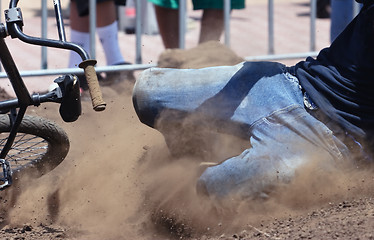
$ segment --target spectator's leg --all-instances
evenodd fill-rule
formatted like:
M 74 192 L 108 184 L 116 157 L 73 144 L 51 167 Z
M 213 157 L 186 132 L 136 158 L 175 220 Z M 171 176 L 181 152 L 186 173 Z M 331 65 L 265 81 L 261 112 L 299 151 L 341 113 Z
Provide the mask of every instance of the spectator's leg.
M 111 24 L 116 21 L 117 17 L 117 14 L 115 5 L 114 1 L 104 1 L 106 2 L 97 3 L 97 9 L 96 7 L 97 13 L 97 27 L 103 27 Z
M 166 8 L 155 5 L 155 10 L 160 34 L 165 48 L 178 48 L 179 46 L 179 14 L 178 9 L 174 9 Z
M 121 52 L 118 40 L 118 23 L 116 19 L 117 15 L 116 9 L 114 1 L 105 1 L 97 4 L 97 32 L 105 54 L 106 58 L 107 65 L 115 65 L 122 64 L 125 62 Z
M 213 40 L 214 41 L 219 41 L 224 27 L 224 15 L 223 10 L 219 9 L 204 9 L 204 10 L 201 22 L 201 27 L 200 34 L 199 43 L 201 43 Z
M 69 19 L 70 17 L 71 38 L 70 41 L 79 45 L 88 52 L 90 50 L 90 46 L 89 25 L 89 20 L 88 16 L 82 17 L 79 16 L 76 2 L 75 1 L 71 1 L 70 10 L 70 14 Z M 71 50 L 70 55 L 68 67 L 70 68 L 77 67 L 77 66 L 82 60 L 80 56 L 76 53 L 72 51 Z

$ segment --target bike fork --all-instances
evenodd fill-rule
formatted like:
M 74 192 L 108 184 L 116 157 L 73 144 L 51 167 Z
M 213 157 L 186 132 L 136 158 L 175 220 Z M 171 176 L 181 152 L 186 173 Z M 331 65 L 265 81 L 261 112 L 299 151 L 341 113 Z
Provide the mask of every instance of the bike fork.
M 21 111 L 21 115 L 19 116 L 16 111 L 16 110 L 12 108 L 9 115 L 10 119 L 10 123 L 11 129 L 10 134 L 6 143 L 0 154 L 1 155 L 5 156 L 0 158 L 0 163 L 2 170 L 2 178 L 1 175 L 1 171 L 0 174 L 0 190 L 2 190 L 8 187 L 12 184 L 12 174 L 13 174 L 12 170 L 10 166 L 10 162 L 4 159 L 5 157 L 8 153 L 14 141 L 15 135 L 16 135 L 19 124 L 19 117 L 21 117 L 21 121 L 24 113 L 24 111 Z M 18 118 L 18 123 L 17 124 L 17 120 Z
M 12 172 L 9 161 L 8 161 L 4 159 L 0 159 L 0 164 L 2 168 L 3 173 L 3 177 L 1 178 L 0 179 L 1 184 L 0 185 L 0 190 L 2 190 L 7 187 L 11 185 L 12 183 Z

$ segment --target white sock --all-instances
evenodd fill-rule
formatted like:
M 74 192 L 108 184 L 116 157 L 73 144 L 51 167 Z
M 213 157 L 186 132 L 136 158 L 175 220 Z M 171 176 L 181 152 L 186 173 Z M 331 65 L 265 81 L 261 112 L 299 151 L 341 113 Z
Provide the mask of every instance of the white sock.
M 70 41 L 81 46 L 81 47 L 89 53 L 90 49 L 90 34 L 87 32 L 80 32 L 72 29 L 71 32 L 71 39 Z M 68 67 L 71 68 L 78 67 L 78 65 L 82 62 L 82 58 L 76 52 L 72 51 L 70 51 L 70 55 Z
M 101 27 L 97 28 L 97 32 L 105 54 L 106 58 L 107 65 L 113 65 L 121 63 L 125 62 L 124 61 L 124 59 L 121 53 L 118 40 L 118 25 L 117 21 L 114 21 L 113 23 L 104 27 Z

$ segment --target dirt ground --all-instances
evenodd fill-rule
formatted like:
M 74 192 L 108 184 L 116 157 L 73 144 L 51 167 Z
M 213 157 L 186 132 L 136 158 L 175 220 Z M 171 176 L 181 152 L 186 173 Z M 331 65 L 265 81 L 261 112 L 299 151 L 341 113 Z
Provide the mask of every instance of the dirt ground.
M 196 195 L 194 184 L 198 175 L 198 163 L 205 159 L 190 157 L 172 158 L 160 133 L 140 123 L 133 109 L 131 98 L 132 83 L 125 81 L 113 87 L 103 87 L 103 94 L 107 104 L 107 110 L 99 113 L 93 111 L 89 102 L 83 101 L 83 115 L 74 123 L 63 123 L 58 114 L 58 106 L 54 104 L 45 104 L 37 108 L 30 108 L 28 113 L 52 119 L 66 130 L 70 138 L 71 148 L 67 158 L 54 170 L 38 179 L 22 179 L 20 184 L 0 193 L 2 208 L 0 238 L 5 239 L 140 239 L 204 239 L 208 240 L 231 239 L 374 239 L 374 178 L 372 169 L 352 166 L 339 170 L 319 171 L 313 168 L 303 168 L 293 182 L 277 190 L 268 200 L 242 201 L 234 201 L 226 203 L 225 207 Z M 219 48 L 214 51 L 208 46 L 204 46 L 205 51 L 211 51 L 205 61 L 194 63 L 194 54 L 204 55 L 199 48 L 186 52 L 167 52 L 160 57 L 160 65 L 179 62 L 175 59 L 185 59 L 177 67 L 192 67 L 214 65 L 216 57 L 224 55 L 230 62 L 220 62 L 216 64 L 233 64 L 242 60 L 225 48 Z M 211 141 L 212 151 L 209 157 L 220 161 L 234 154 L 238 154 L 246 146 L 246 142 L 226 135 L 220 135 Z

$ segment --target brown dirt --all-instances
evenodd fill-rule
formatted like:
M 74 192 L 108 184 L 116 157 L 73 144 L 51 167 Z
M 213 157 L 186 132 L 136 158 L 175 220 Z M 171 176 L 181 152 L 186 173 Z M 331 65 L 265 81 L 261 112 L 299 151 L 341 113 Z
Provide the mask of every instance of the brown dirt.
M 347 167 L 345 170 L 324 172 L 311 168 L 302 169 L 294 181 L 275 192 L 269 200 L 243 201 L 232 201 L 224 208 L 210 201 L 196 197 L 194 182 L 199 173 L 198 163 L 204 159 L 197 157 L 182 157 L 174 160 L 170 155 L 163 138 L 158 132 L 141 124 L 138 120 L 132 106 L 131 95 L 132 84 L 126 81 L 115 86 L 115 90 L 109 87 L 103 87 L 103 95 L 109 106 L 104 112 L 94 112 L 89 102 L 83 102 L 83 114 L 77 122 L 68 124 L 63 122 L 58 115 L 58 106 L 54 104 L 44 104 L 40 107 L 30 109 L 28 113 L 45 117 L 54 120 L 66 130 L 71 140 L 71 149 L 66 159 L 53 171 L 38 179 L 23 179 L 20 184 L 0 193 L 2 207 L 0 239 L 179 239 L 315 239 L 374 239 L 374 207 L 373 192 L 374 184 L 373 170 Z M 229 136 L 220 135 L 211 142 L 213 152 L 207 157 L 220 161 L 231 155 L 239 153 L 245 146 L 244 142 Z M 225 59 L 222 55 L 213 55 L 217 60 Z M 213 51 L 208 54 L 216 54 L 222 51 Z M 200 56 L 204 55 L 201 51 L 197 51 Z M 209 64 L 215 64 L 210 60 Z
M 12 98 L 7 94 L 7 92 L 5 90 L 0 88 L 0 100 L 4 100 Z
M 160 56 L 158 62 L 158 67 L 181 68 L 198 68 L 215 66 L 230 65 L 234 65 L 245 60 L 240 57 L 235 53 L 227 47 L 218 42 L 212 41 L 210 42 L 202 43 L 196 47 L 189 49 L 185 50 L 179 49 L 168 49 L 163 52 Z

